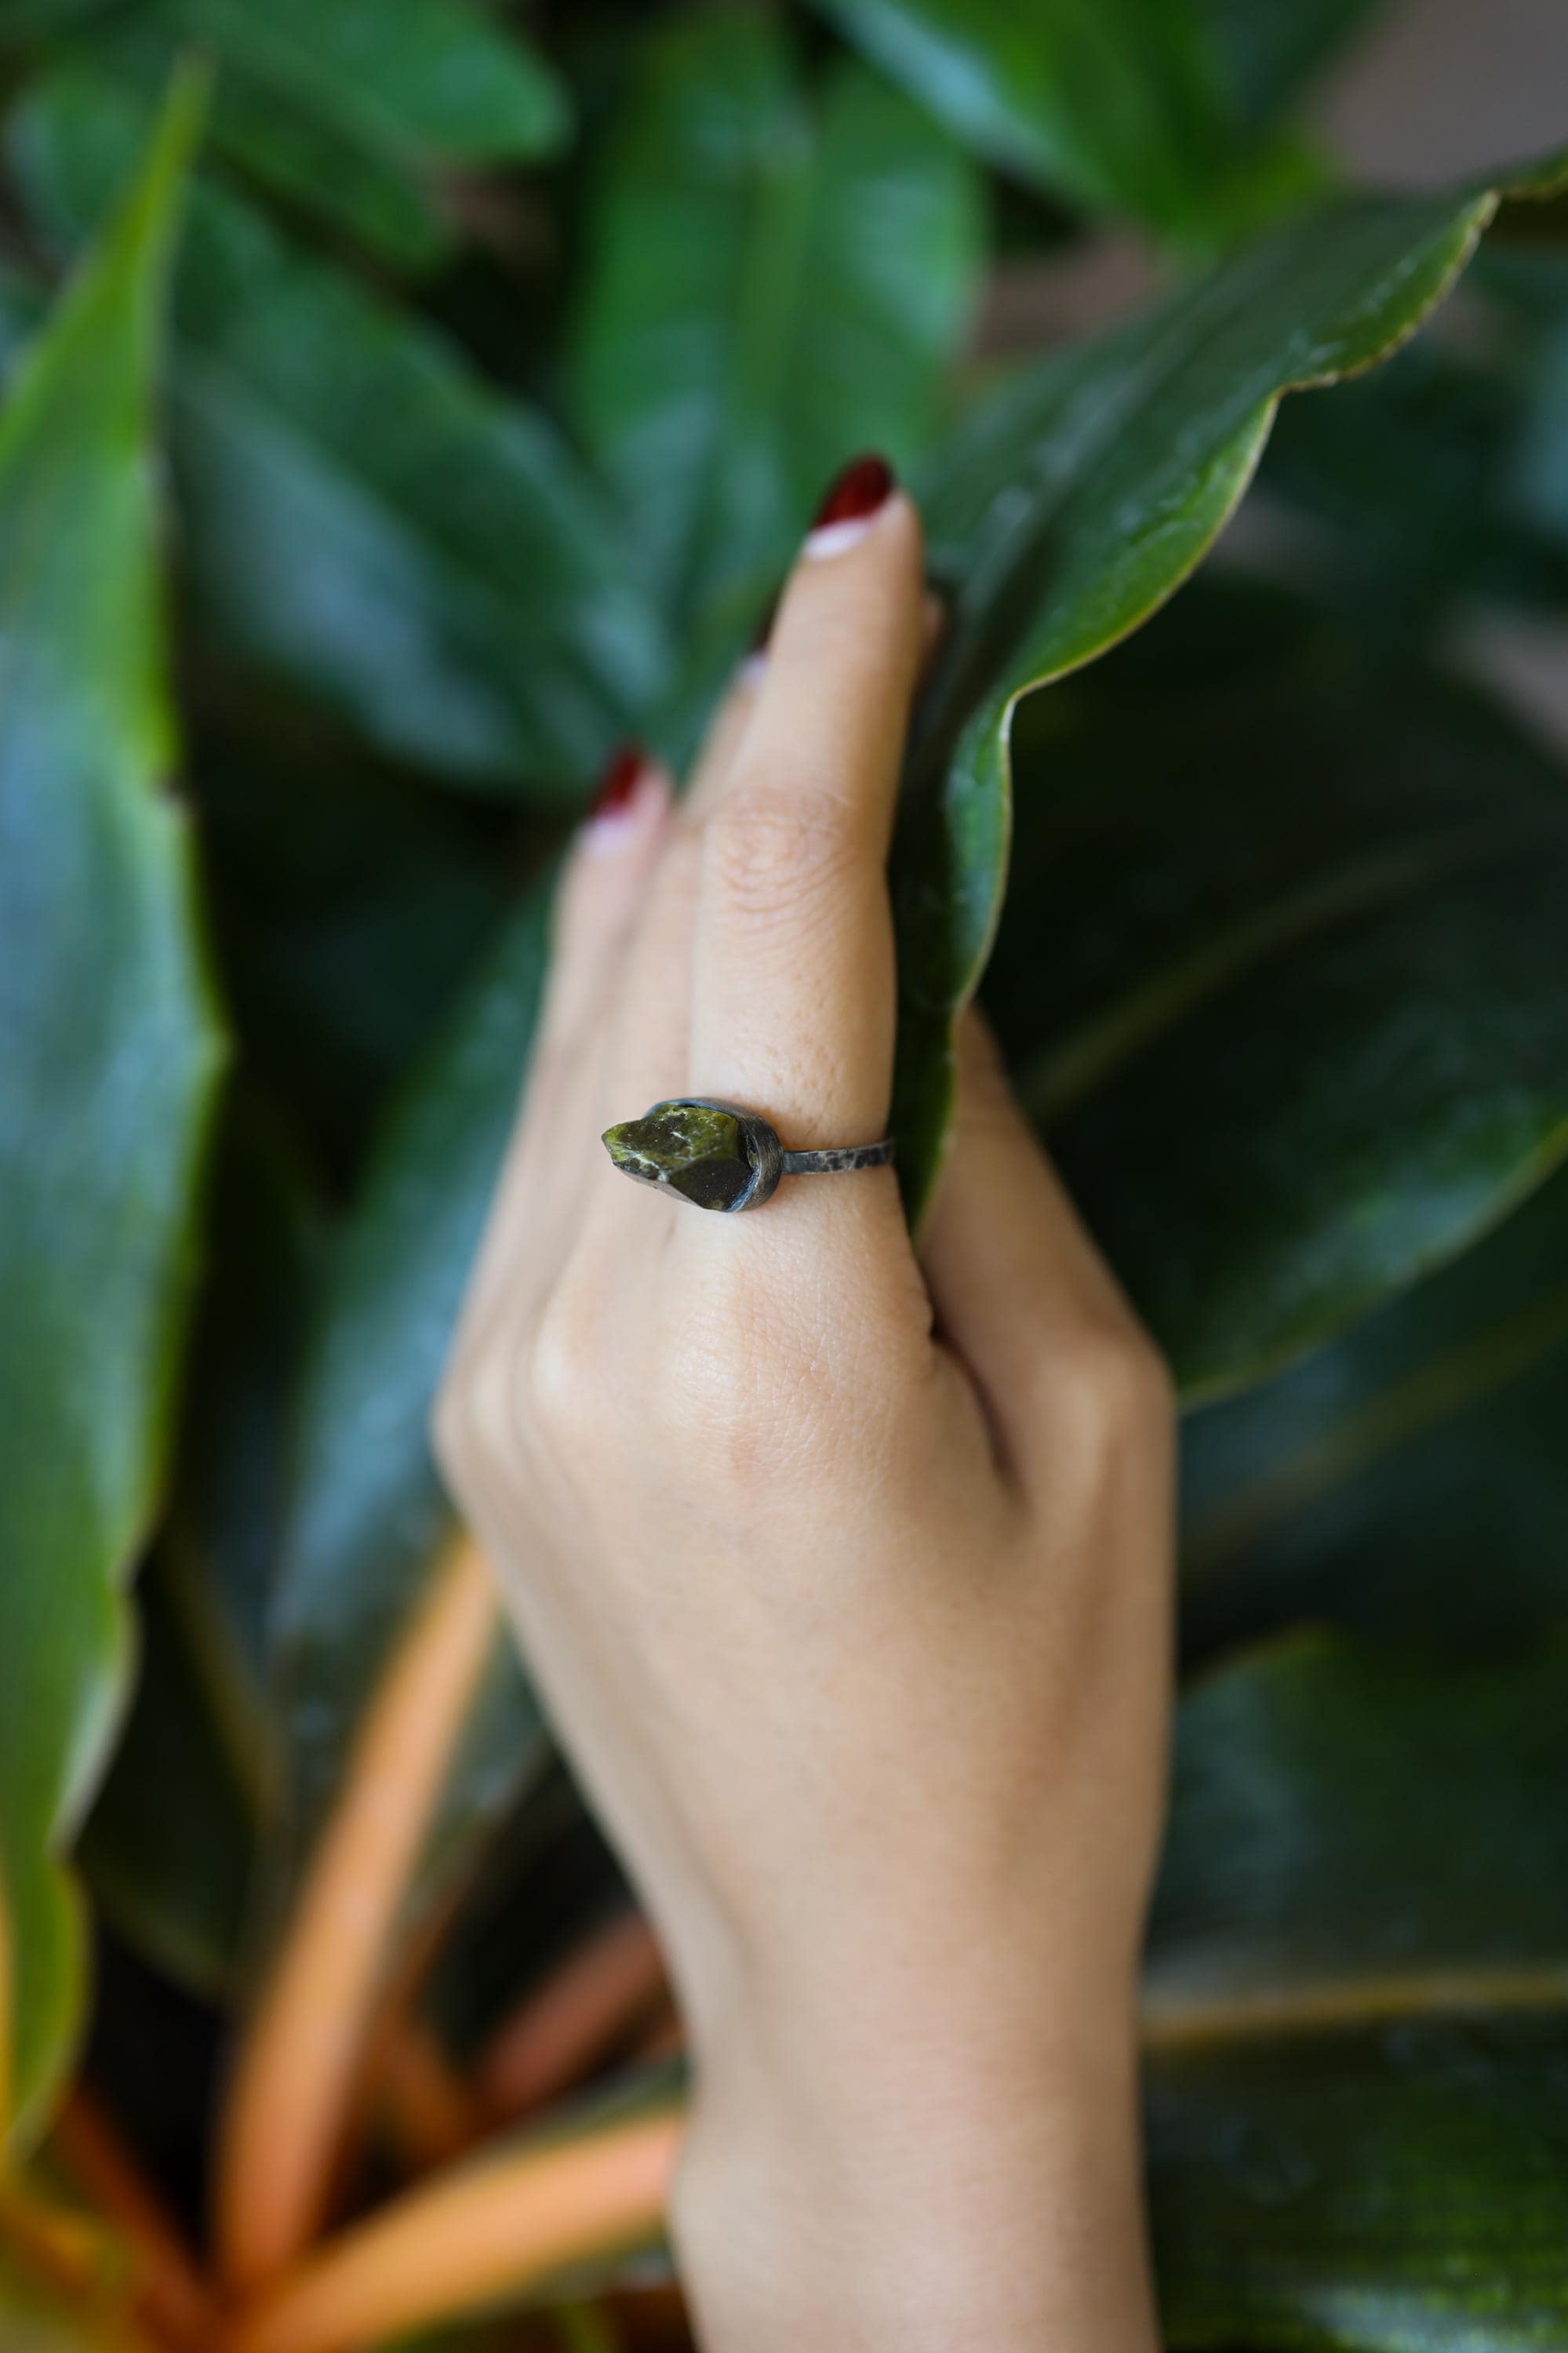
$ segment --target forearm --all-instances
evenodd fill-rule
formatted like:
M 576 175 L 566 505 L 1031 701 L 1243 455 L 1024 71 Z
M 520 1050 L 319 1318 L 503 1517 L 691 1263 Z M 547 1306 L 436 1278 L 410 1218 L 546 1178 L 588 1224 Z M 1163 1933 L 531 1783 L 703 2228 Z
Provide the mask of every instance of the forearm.
M 675 2210 L 677 2249 L 708 2353 L 1152 2353 L 1157 2342 L 1146 2253 L 1134 2047 L 1130 2025 L 1109 2035 L 1076 2034 L 1067 2048 L 969 2048 L 959 2003 L 921 2032 L 881 2036 L 848 2065 L 803 2061 L 783 2083 L 771 2066 L 736 2065 L 702 2084 Z

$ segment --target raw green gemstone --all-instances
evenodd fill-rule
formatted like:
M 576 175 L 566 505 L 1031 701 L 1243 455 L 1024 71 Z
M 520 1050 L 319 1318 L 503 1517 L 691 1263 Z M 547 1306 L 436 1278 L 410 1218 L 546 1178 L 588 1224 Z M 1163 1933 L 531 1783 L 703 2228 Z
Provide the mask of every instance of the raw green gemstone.
M 668 1187 L 703 1208 L 730 1210 L 751 1186 L 752 1173 L 738 1123 L 732 1114 L 688 1103 L 676 1102 L 659 1105 L 646 1117 L 620 1124 L 605 1132 L 602 1139 L 616 1166 L 639 1180 Z

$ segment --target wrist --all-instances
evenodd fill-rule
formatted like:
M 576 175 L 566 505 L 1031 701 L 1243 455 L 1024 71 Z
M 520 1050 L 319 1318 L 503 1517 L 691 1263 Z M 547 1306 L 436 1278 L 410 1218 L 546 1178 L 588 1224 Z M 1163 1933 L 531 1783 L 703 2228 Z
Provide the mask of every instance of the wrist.
M 822 2353 L 948 2353 L 1073 2344 L 1077 2353 L 1150 2353 L 1156 2341 L 1145 2252 L 1135 2036 L 1130 1999 L 1122 2016 L 1105 2007 L 1093 2021 L 1058 2007 L 1059 2033 L 1043 2004 L 1031 2034 L 1001 2033 L 983 2002 L 952 2003 L 920 2027 L 885 2017 L 856 2050 L 833 2034 L 809 2048 L 786 2037 L 715 2051 L 701 2062 L 694 2116 L 673 2211 L 675 2242 L 709 2353 L 783 2353 L 806 2342 Z

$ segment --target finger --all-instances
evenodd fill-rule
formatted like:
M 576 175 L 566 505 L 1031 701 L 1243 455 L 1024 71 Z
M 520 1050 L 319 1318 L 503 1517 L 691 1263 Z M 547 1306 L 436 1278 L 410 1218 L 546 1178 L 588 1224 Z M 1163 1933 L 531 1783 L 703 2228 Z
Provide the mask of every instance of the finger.
M 695 897 L 695 859 L 692 826 L 686 824 L 665 838 L 645 888 L 600 1063 L 599 1128 L 626 1114 L 627 1105 L 644 1097 L 678 1093 L 683 1088 L 690 1002 L 691 948 Z M 684 798 L 685 808 L 715 790 L 748 726 L 754 707 L 758 670 L 755 648 L 738 668 L 709 726 Z
M 773 629 L 782 601 L 782 592 L 771 602 L 712 724 L 685 797 L 685 805 L 694 817 L 704 816 L 715 803 L 748 727 L 767 667 Z M 919 675 L 924 676 L 947 628 L 948 611 L 939 595 L 927 587 L 923 594 L 920 626 Z
M 651 881 L 647 906 L 630 942 L 607 1029 L 606 1051 L 593 1108 L 599 1130 L 615 1120 L 635 1115 L 653 1102 L 683 1094 L 686 1085 L 692 990 L 692 962 L 699 857 L 697 837 L 677 814 Z M 622 1184 L 611 1188 L 616 1198 L 630 1188 Z
M 941 1337 L 957 1351 L 982 1391 L 991 1417 L 1014 1460 L 1023 1460 L 1043 1395 L 1084 1352 L 1103 1341 L 1135 1356 L 1141 1347 L 1157 1363 L 1124 1296 L 1069 1200 L 1012 1093 L 988 1029 L 973 1008 L 959 1024 L 953 1143 L 921 1244 L 921 1261 Z
M 524 1244 L 537 1256 L 540 1233 L 566 1230 L 592 1141 L 588 1112 L 580 1105 L 597 1057 L 596 1014 L 611 997 L 667 828 L 673 797 L 668 778 L 638 747 L 628 744 L 613 755 L 564 867 L 552 912 L 550 965 L 524 1095 L 504 1158 L 469 1295 L 499 1307 Z
M 890 1083 L 894 1010 L 893 941 L 885 870 L 895 795 L 922 641 L 922 556 L 918 517 L 879 461 L 861 461 L 833 487 L 785 590 L 748 726 L 701 818 L 701 859 L 693 966 L 689 1085 L 693 1092 L 735 1098 L 768 1113 L 792 1148 L 866 1141 L 883 1133 Z

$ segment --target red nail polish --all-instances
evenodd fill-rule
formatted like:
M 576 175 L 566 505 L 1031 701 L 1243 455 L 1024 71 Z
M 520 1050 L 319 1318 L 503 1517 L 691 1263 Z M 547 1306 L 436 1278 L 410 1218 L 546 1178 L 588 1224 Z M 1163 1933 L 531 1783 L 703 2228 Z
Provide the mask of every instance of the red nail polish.
M 625 743 L 614 751 L 602 772 L 588 811 L 589 823 L 621 813 L 626 807 L 647 765 L 646 755 L 641 746 L 633 743 Z
M 845 466 L 830 485 L 811 521 L 812 533 L 839 523 L 864 520 L 874 514 L 893 493 L 897 480 L 893 469 L 883 457 L 865 453 Z

